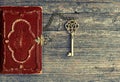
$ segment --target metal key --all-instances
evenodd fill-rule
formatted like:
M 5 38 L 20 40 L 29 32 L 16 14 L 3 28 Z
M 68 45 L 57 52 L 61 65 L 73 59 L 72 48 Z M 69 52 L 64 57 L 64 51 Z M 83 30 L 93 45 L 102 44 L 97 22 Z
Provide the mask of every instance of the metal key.
M 70 32 L 71 38 L 71 49 L 69 53 L 68 52 L 68 56 L 74 56 L 74 35 L 76 30 L 79 26 L 79 24 L 77 24 L 75 20 L 72 20 L 68 21 L 65 25 L 65 26 L 67 30 L 69 34 Z

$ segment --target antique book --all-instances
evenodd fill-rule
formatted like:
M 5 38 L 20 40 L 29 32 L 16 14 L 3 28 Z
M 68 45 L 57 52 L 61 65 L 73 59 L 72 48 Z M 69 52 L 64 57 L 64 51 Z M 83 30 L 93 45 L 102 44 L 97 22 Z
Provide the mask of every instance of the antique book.
M 28 74 L 41 73 L 42 67 L 42 49 L 40 44 L 39 44 L 35 41 L 40 35 L 41 37 L 42 31 L 42 11 L 41 7 L 28 7 L 30 6 L 18 7 L 9 6 L 7 7 L 0 7 L 0 48 L 0 73 L 7 74 Z

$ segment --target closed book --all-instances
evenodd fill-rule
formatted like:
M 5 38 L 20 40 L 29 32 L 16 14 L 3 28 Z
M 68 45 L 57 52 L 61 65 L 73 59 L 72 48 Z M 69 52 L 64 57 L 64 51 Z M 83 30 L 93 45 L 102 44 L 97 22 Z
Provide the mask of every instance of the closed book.
M 42 11 L 41 7 L 31 7 L 27 6 L 19 7 L 8 6 L 6 7 L 0 7 L 0 43 L 1 48 L 0 49 L 0 72 L 4 74 L 28 74 L 41 73 L 42 67 L 42 49 L 41 45 L 36 42 L 35 40 L 40 36 L 41 36 L 42 32 Z

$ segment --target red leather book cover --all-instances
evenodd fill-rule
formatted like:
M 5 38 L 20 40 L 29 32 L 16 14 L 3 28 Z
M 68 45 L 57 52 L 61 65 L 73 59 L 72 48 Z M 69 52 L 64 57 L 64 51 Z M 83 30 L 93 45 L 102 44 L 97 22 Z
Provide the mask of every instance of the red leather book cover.
M 0 7 L 0 39 L 1 37 L 0 44 L 1 48 L 0 49 L 0 72 L 6 74 L 26 74 L 41 73 L 42 67 L 42 50 L 41 45 L 38 45 L 35 40 L 38 37 L 42 34 L 42 11 L 41 7 L 29 7 L 25 6 L 23 7 Z

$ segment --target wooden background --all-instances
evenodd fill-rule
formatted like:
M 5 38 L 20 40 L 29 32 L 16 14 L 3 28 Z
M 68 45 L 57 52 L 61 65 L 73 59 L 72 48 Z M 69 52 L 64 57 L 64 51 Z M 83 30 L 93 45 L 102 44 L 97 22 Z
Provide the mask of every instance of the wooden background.
M 0 5 L 3 6 L 35 6 L 42 6 L 43 8 L 43 34 L 46 38 L 46 45 L 43 46 L 43 53 L 42 57 L 43 65 L 43 74 L 39 75 L 0 75 L 0 82 L 120 82 L 120 28 L 120 0 L 0 0 Z M 75 19 L 79 24 L 79 29 L 76 31 L 75 38 L 74 46 L 75 56 L 71 57 L 67 57 L 67 53 L 69 52 L 70 48 L 70 36 L 67 32 L 64 26 L 65 23 L 71 19 Z

